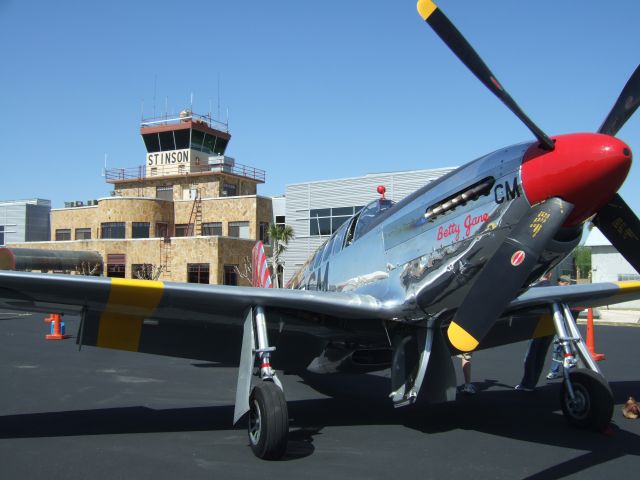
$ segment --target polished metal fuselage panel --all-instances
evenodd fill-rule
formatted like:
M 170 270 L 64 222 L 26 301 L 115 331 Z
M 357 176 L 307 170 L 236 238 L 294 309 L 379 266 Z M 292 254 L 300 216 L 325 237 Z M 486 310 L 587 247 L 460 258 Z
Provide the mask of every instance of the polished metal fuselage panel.
M 402 321 L 418 320 L 453 311 L 474 284 L 477 274 L 506 237 L 510 230 L 530 207 L 522 187 L 520 172 L 523 155 L 532 143 L 522 143 L 484 156 L 427 185 L 380 215 L 380 220 L 363 235 L 340 249 L 333 247 L 330 255 L 323 254 L 322 261 L 310 259 L 295 278 L 293 288 L 357 293 L 374 296 L 387 308 L 393 318 Z M 477 183 L 480 179 L 493 179 L 492 187 L 483 195 L 462 203 L 433 218 L 425 219 L 427 210 L 438 206 Z M 569 253 L 576 244 L 572 243 L 542 254 L 539 266 L 533 270 L 531 280 Z M 351 222 L 359 221 L 356 214 Z M 332 237 L 325 245 L 331 245 Z

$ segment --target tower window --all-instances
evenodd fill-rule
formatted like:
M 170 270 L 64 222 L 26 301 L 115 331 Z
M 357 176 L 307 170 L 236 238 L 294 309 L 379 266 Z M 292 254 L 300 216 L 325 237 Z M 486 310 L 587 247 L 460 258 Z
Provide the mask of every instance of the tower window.
M 71 240 L 71 229 L 56 229 L 55 236 L 56 241 L 64 241 Z
M 87 240 L 91 239 L 91 228 L 76 228 L 75 231 L 75 239 L 78 240 Z
M 237 195 L 237 185 L 234 184 L 230 184 L 225 182 L 224 184 L 223 182 L 222 196 L 226 197 L 235 196 Z
M 125 222 L 103 222 L 101 225 L 101 238 L 106 239 L 125 239 Z
M 237 238 L 250 239 L 249 230 L 249 221 L 244 221 L 242 222 L 229 222 L 228 229 L 228 236 Z
M 150 226 L 150 222 L 132 222 L 132 238 L 149 238 Z
M 222 222 L 210 222 L 208 223 L 202 223 L 202 234 L 206 236 L 222 236 Z
M 195 283 L 210 284 L 209 280 L 210 264 L 206 263 L 192 263 L 187 265 L 187 279 L 188 283 Z

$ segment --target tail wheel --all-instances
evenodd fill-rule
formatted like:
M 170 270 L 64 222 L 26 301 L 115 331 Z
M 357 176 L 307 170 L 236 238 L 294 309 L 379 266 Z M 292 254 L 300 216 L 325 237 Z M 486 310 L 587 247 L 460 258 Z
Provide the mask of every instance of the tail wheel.
M 574 393 L 574 401 L 570 397 L 566 382 L 563 383 L 561 395 L 561 406 L 566 419 L 570 424 L 579 428 L 601 431 L 609 425 L 613 414 L 614 401 L 612 392 L 606 380 L 600 375 L 590 370 L 583 369 L 570 372 L 570 378 Z
M 288 413 L 286 401 L 282 390 L 271 381 L 263 381 L 254 387 L 250 397 L 250 406 L 248 432 L 250 445 L 255 455 L 260 458 L 270 460 L 280 459 L 286 451 L 288 432 Z

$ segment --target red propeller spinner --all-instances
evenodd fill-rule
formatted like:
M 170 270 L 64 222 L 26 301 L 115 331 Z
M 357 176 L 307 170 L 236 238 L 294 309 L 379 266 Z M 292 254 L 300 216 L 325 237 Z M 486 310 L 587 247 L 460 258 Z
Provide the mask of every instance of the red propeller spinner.
M 624 181 L 630 169 L 632 156 L 630 148 L 622 141 L 612 136 L 594 133 L 579 133 L 554 137 L 555 149 L 551 151 L 542 149 L 536 145 L 530 147 L 523 157 L 521 173 L 524 192 L 529 202 L 533 205 L 552 197 L 558 197 L 573 204 L 574 208 L 564 225 L 569 226 L 578 225 L 602 208 L 618 190 Z

